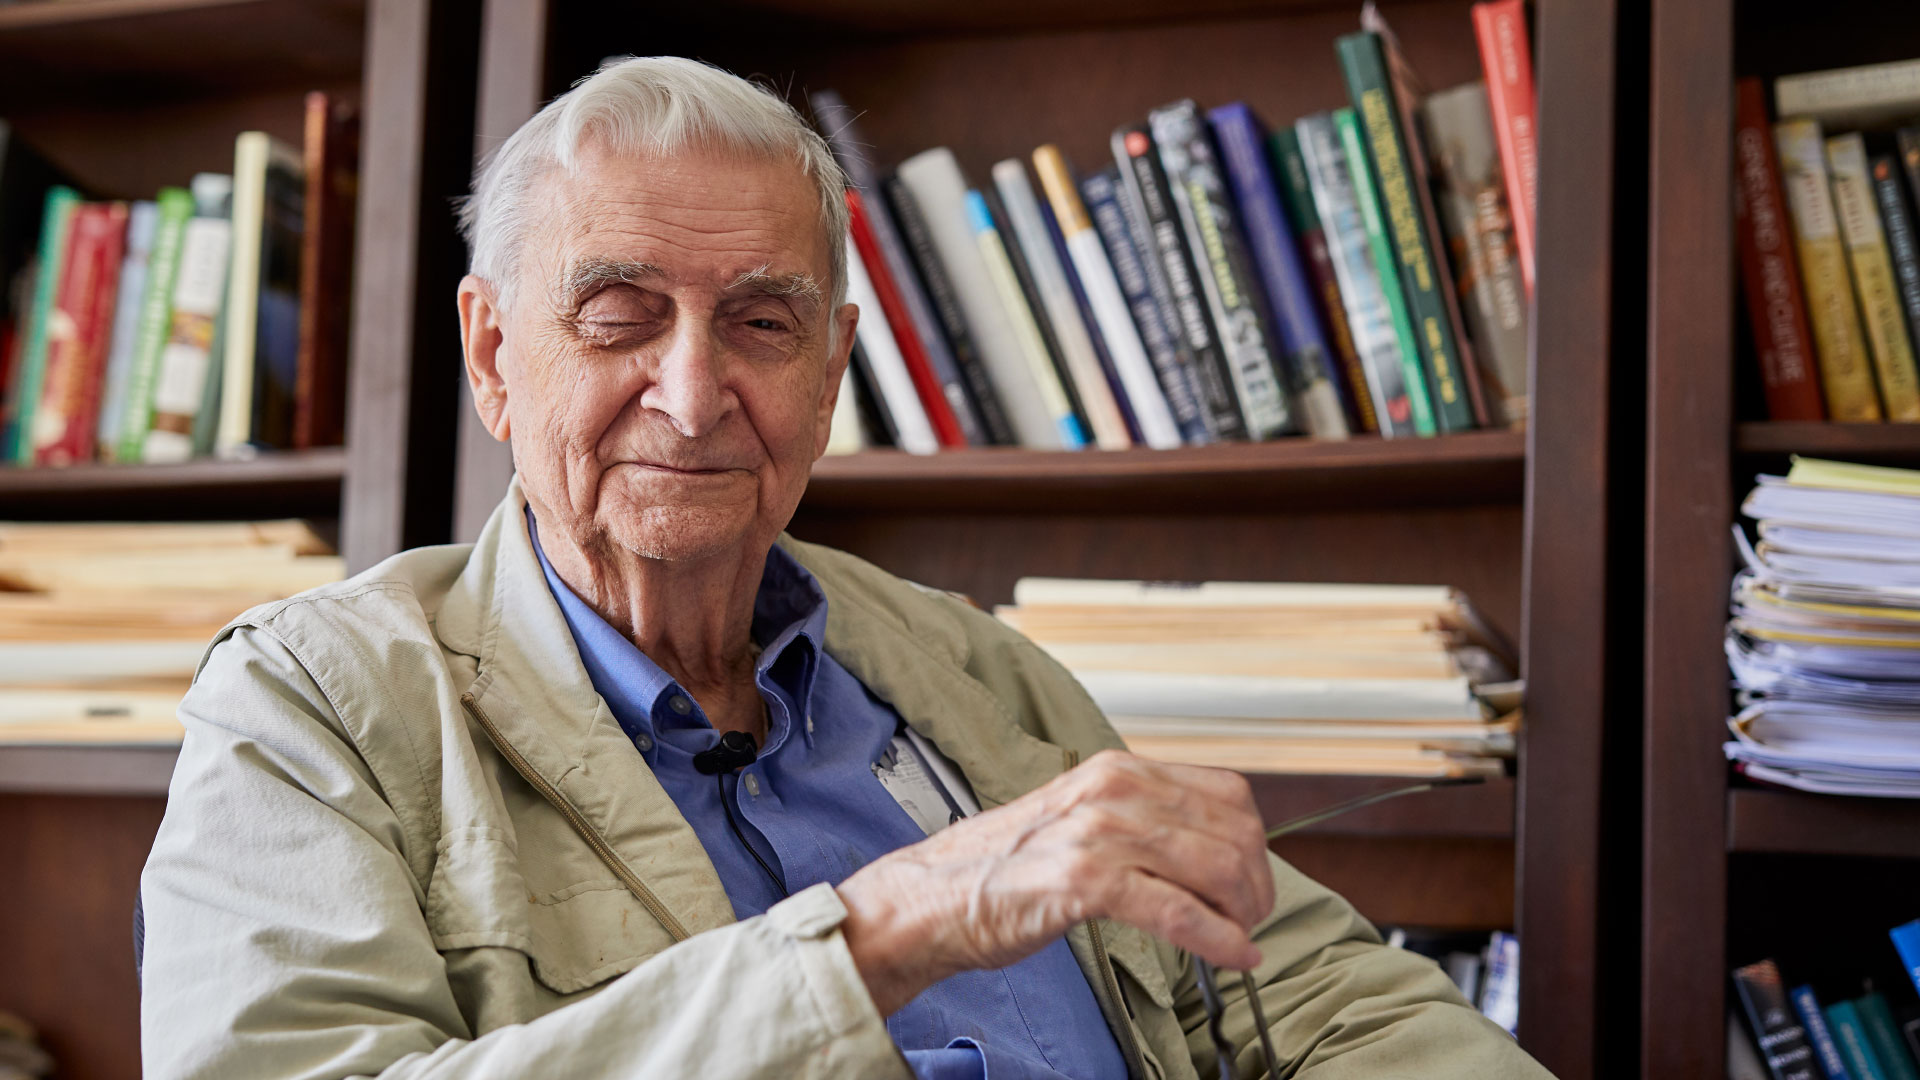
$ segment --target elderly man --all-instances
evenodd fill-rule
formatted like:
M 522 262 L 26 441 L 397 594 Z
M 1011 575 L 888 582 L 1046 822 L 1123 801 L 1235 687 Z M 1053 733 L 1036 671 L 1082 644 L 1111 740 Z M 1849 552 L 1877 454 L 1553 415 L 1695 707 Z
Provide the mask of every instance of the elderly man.
M 484 166 L 465 216 L 474 262 L 458 296 L 469 383 L 483 423 L 512 447 L 518 476 L 476 545 L 408 551 L 354 580 L 246 613 L 210 649 L 182 712 L 188 733 L 142 888 L 147 922 L 142 1031 L 148 1076 L 175 1077 L 1191 1077 L 1220 1069 L 1187 955 L 1252 972 L 1282 1073 L 1301 1076 L 1539 1077 L 1545 1074 L 1423 959 L 1387 947 L 1347 904 L 1269 855 L 1246 784 L 1234 775 L 1131 758 L 1073 679 L 1026 640 L 962 602 L 781 534 L 823 449 L 859 311 L 846 303 L 845 182 L 821 141 L 780 100 L 728 74 L 682 59 L 636 59 L 606 68 L 530 120 Z M 1250 1004 L 1230 980 L 1223 1021 L 1238 1076 L 1264 1070 Z

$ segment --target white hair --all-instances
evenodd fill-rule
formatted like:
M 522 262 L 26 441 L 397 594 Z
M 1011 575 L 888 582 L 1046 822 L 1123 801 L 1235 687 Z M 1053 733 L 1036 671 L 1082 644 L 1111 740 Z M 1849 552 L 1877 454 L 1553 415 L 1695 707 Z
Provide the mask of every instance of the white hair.
M 503 306 L 510 302 L 517 265 L 533 213 L 529 197 L 539 180 L 554 169 L 573 172 L 586 139 L 597 135 L 613 152 L 665 155 L 692 148 L 736 153 L 769 159 L 789 157 L 816 186 L 830 262 L 830 314 L 844 304 L 847 286 L 847 180 L 825 142 L 789 104 L 769 90 L 716 67 L 680 57 L 635 57 L 609 63 L 551 102 L 484 159 L 476 171 L 472 195 L 461 201 L 458 220 L 470 251 L 470 272 L 492 283 Z

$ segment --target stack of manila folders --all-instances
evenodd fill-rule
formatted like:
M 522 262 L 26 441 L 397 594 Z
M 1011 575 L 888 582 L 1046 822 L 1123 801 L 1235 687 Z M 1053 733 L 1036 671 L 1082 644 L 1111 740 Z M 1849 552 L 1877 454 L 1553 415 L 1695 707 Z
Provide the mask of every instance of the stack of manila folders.
M 1757 544 L 1734 527 L 1744 566 L 1735 577 L 1725 645 L 1738 695 L 1725 755 L 1751 779 L 1816 793 L 1920 798 L 1920 471 L 1796 458 L 1786 477 L 1761 476 L 1742 508 L 1756 523 Z
M 0 744 L 176 744 L 181 736 L 177 708 L 210 641 L 234 617 L 251 607 L 344 577 L 344 565 L 323 540 L 302 522 L 138 524 L 0 524 Z
M 995 614 L 1040 645 L 1080 681 L 1134 752 L 1155 759 L 1257 772 L 1437 777 L 1499 775 L 1514 751 L 1522 693 L 1512 649 L 1455 590 L 1440 586 L 1207 582 L 1198 584 L 1029 578 L 1017 582 L 1013 603 Z

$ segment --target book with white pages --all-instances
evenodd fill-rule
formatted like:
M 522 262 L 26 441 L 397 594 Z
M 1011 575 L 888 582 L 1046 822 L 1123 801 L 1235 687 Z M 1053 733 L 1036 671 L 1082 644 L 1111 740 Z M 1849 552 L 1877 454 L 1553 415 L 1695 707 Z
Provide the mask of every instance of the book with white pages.
M 900 449 L 916 454 L 931 454 L 939 451 L 938 441 L 893 332 L 884 315 L 880 301 L 855 244 L 849 235 L 846 243 L 848 278 L 848 300 L 859 307 L 855 333 L 866 358 L 880 402 L 892 420 Z
M 1290 607 L 1323 608 L 1379 607 L 1421 611 L 1446 610 L 1459 606 L 1458 593 L 1446 586 L 1370 584 L 1338 584 L 1210 581 L 1197 583 L 1133 580 L 1106 580 L 1024 577 L 1015 583 L 1014 604 L 1021 607 L 1040 606 Z
M 1760 522 L 1757 528 L 1761 551 L 1774 550 L 1802 555 L 1920 562 L 1920 533 L 1909 535 L 1814 527 L 1768 520 Z
M 1873 667 L 1864 674 L 1854 671 L 1825 671 L 1804 667 L 1796 649 L 1778 643 L 1753 640 L 1736 633 L 1727 635 L 1726 652 L 1735 681 L 1744 691 L 1773 698 L 1803 699 L 1887 707 L 1920 709 L 1920 679 L 1888 678 L 1883 668 Z
M 1314 641 L 1302 643 L 1269 640 L 1233 641 L 1183 641 L 1093 642 L 1048 640 L 1039 642 L 1048 654 L 1072 671 L 1125 670 L 1234 675 L 1287 675 L 1307 677 L 1447 678 L 1463 673 L 1444 650 L 1355 650 Z
M 1900 536 L 1920 535 L 1920 496 L 1841 490 L 1794 485 L 1783 476 L 1761 475 L 1755 488 L 1742 503 L 1741 512 L 1747 517 L 1817 528 L 1835 528 L 1868 533 L 1885 533 Z
M 1316 678 L 1192 675 L 1123 671 L 1087 671 L 1077 673 L 1080 682 L 1103 711 L 1109 714 L 1228 717 L 1262 719 L 1485 720 L 1485 711 L 1465 677 L 1444 679 Z
M 1514 724 L 1337 721 L 1283 720 L 1258 720 L 1227 718 L 1110 715 L 1108 719 L 1122 738 L 1148 736 L 1306 740 L 1410 741 L 1429 748 L 1442 748 L 1474 754 L 1509 754 L 1515 749 Z

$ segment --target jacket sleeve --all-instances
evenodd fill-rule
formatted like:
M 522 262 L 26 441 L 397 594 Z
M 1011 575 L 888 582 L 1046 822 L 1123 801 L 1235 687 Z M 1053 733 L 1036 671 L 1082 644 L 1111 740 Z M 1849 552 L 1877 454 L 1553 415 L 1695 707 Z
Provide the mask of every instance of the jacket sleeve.
M 531 1021 L 472 1037 L 423 914 L 424 886 L 407 861 L 403 827 L 312 677 L 269 631 L 243 628 L 214 648 L 181 709 L 186 735 L 161 828 L 141 881 L 147 927 L 141 1011 L 146 1077 L 422 1080 L 567 1076 L 583 1080 L 664 1076 L 907 1077 L 907 1072 L 837 930 L 845 909 L 826 885 L 804 891 L 761 916 L 702 934 L 671 947 L 586 996 Z

